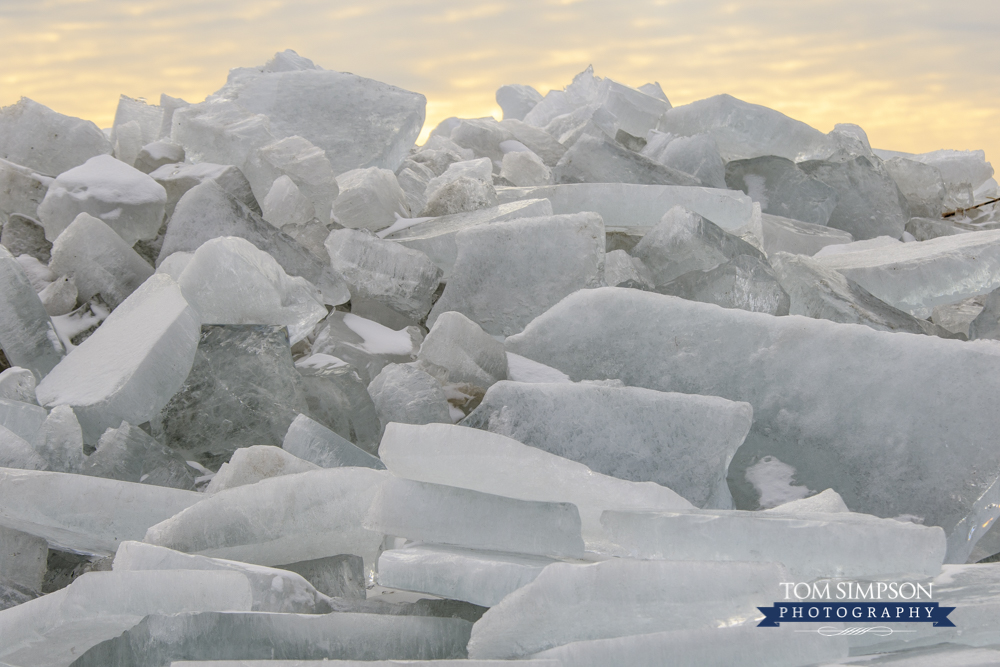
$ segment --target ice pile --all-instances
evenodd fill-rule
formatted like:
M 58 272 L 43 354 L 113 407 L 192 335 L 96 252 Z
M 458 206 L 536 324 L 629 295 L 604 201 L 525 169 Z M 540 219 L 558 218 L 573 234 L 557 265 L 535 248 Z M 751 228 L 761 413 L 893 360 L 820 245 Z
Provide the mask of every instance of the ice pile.
M 11 667 L 362 664 L 573 665 L 834 665 L 883 653 L 873 664 L 994 664 L 1000 639 L 1000 565 L 978 563 L 1000 553 L 1000 459 L 994 389 L 1000 369 L 1000 222 L 993 170 L 982 151 L 939 151 L 916 155 L 873 149 L 861 127 L 844 124 L 825 134 L 775 111 L 722 95 L 675 108 L 655 82 L 634 88 L 584 70 L 563 91 L 508 84 L 496 92 L 505 118 L 446 119 L 417 147 L 425 110 L 424 96 L 316 64 L 287 50 L 260 67 L 235 69 L 219 91 L 197 104 L 163 95 L 158 106 L 123 96 L 108 132 L 25 99 L 0 112 L 0 663 Z M 956 629 L 906 626 L 907 634 L 816 632 L 757 627 L 761 607 L 783 599 L 781 583 L 923 581 L 955 608 Z

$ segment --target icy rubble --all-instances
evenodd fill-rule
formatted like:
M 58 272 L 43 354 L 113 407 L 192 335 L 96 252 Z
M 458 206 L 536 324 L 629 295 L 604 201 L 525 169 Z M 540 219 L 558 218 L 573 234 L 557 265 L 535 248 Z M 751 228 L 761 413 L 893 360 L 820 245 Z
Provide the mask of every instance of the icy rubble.
M 998 578 L 995 564 L 947 565 L 997 558 L 1000 461 L 991 447 L 1000 304 L 995 266 L 997 185 L 983 151 L 937 151 L 915 155 L 872 148 L 862 127 L 841 123 L 826 134 L 782 114 L 723 95 L 674 108 L 658 83 L 632 87 L 585 69 L 562 91 L 508 84 L 496 92 L 505 118 L 446 119 L 415 147 L 424 117 L 424 96 L 318 65 L 288 50 L 259 67 L 235 69 L 219 92 L 193 103 L 163 95 L 157 105 L 122 95 L 108 133 L 25 99 L 0 111 L 0 515 L 0 664 L 35 665 L 306 664 L 334 658 L 349 664 L 453 664 L 676 665 L 959 664 L 995 663 Z M 958 627 L 833 638 L 754 626 L 784 580 L 840 577 L 871 581 L 895 576 L 929 580 Z

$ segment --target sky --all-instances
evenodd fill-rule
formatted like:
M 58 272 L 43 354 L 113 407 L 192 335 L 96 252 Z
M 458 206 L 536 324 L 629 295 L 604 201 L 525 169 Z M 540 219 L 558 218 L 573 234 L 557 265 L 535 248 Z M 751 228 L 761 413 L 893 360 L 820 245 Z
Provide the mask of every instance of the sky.
M 917 153 L 943 148 L 986 150 L 988 159 L 1000 160 L 1000 19 L 995 0 L 763 0 L 752 2 L 704 0 L 446 0 L 338 2 L 310 0 L 0 0 L 0 105 L 10 105 L 23 95 L 59 111 L 110 127 L 120 93 L 157 102 L 161 92 L 197 103 L 222 86 L 230 68 L 264 64 L 275 52 L 290 48 L 325 68 L 356 73 L 426 95 L 428 117 L 420 141 L 445 117 L 501 116 L 493 94 L 501 84 L 530 84 L 541 92 L 562 88 L 591 63 L 596 74 L 633 86 L 657 80 L 675 106 L 723 93 L 778 110 L 826 132 L 840 121 L 861 125 L 875 147 Z

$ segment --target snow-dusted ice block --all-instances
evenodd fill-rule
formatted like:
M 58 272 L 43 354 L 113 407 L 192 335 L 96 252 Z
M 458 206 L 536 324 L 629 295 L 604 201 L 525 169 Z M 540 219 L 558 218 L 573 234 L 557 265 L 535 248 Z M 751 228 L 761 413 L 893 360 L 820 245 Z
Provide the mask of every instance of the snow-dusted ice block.
M 527 323 L 572 292 L 598 284 L 604 261 L 605 231 L 601 217 L 593 212 L 498 222 L 461 231 L 456 236 L 458 252 L 453 273 L 440 297 L 427 318 L 431 327 L 438 316 L 446 311 L 459 311 L 492 335 L 509 335 L 521 331 Z
M 99 644 L 78 659 L 73 667 L 103 667 L 131 665 L 166 667 L 178 660 L 213 660 L 238 658 L 253 661 L 280 658 L 321 661 L 330 666 L 339 664 L 329 659 L 346 659 L 368 662 L 393 658 L 415 660 L 463 658 L 470 631 L 470 622 L 460 619 L 344 612 L 318 615 L 280 614 L 263 612 L 233 613 L 204 612 L 172 615 L 151 615 L 121 636 Z
M 251 611 L 261 611 L 287 613 L 324 613 L 330 609 L 322 594 L 300 575 L 290 571 L 233 561 L 186 554 L 165 548 L 134 541 L 122 542 L 117 551 L 113 563 L 113 572 L 142 571 L 226 571 L 237 572 L 245 576 L 250 584 L 253 600 Z
M 268 478 L 316 470 L 320 467 L 308 461 L 302 460 L 278 447 L 267 445 L 253 445 L 248 447 L 241 447 L 235 451 L 229 461 L 223 464 L 205 489 L 206 493 L 213 493 L 227 489 L 255 483 Z
M 650 228 L 656 225 L 667 211 L 675 206 L 683 206 L 711 220 L 727 231 L 738 233 L 753 221 L 753 200 L 742 192 L 711 188 L 663 185 L 643 185 L 623 183 L 579 183 L 523 188 L 498 188 L 497 193 L 501 205 L 517 201 L 540 198 L 549 199 L 555 215 L 591 211 L 600 214 L 607 228 Z
M 707 560 L 781 563 L 798 579 L 880 577 L 893 575 L 934 576 L 939 573 L 946 549 L 945 536 L 941 528 L 853 513 L 797 513 L 793 516 L 758 512 L 700 510 L 683 512 L 634 512 L 606 511 L 602 516 L 602 523 L 611 541 L 621 547 L 621 553 L 630 557 L 688 561 Z
M 237 237 L 220 237 L 207 242 L 198 248 L 177 280 L 188 302 L 199 311 L 202 322 L 213 324 L 256 324 L 287 325 L 292 345 L 304 338 L 327 313 L 321 292 L 304 278 L 288 275 L 274 258 L 245 239 Z
M 36 391 L 40 404 L 50 408 L 61 404 L 73 407 L 84 431 L 85 442 L 95 442 L 107 428 L 117 428 L 123 420 L 140 425 L 157 414 L 181 387 L 191 368 L 198 343 L 200 322 L 197 313 L 185 300 L 177 283 L 164 274 L 154 274 L 109 316 L 99 329 L 76 348 L 38 384 Z
M 9 400 L 33 404 L 37 404 L 35 393 L 37 382 L 33 374 L 27 369 L 15 366 L 6 369 L 0 373 L 0 400 Z
M 781 251 L 812 256 L 823 247 L 829 245 L 850 243 L 854 239 L 848 232 L 828 227 L 763 213 L 761 218 L 763 237 L 763 249 L 769 256 L 773 253 Z
M 46 538 L 53 546 L 90 553 L 112 554 L 122 540 L 141 539 L 149 527 L 202 500 L 204 496 L 194 492 L 65 473 L 0 469 L 0 524 Z
M 384 551 L 379 558 L 378 583 L 382 586 L 437 595 L 449 599 L 461 600 L 491 608 L 509 594 L 534 580 L 546 566 L 556 561 L 545 557 L 455 548 L 438 545 L 418 545 Z
M 95 156 L 112 153 L 112 146 L 101 130 L 92 122 L 61 114 L 23 96 L 16 104 L 0 109 L 0 157 L 48 175 L 55 176 L 80 165 Z
M 582 557 L 584 552 L 579 512 L 573 504 L 522 500 L 439 484 L 432 484 L 390 476 L 377 493 L 364 523 L 365 527 L 378 533 L 460 547 L 559 557 Z
M 196 611 L 249 611 L 252 603 L 251 587 L 245 575 L 237 572 L 187 571 L 161 572 L 144 571 L 140 572 L 92 572 L 82 575 L 67 587 L 0 613 L 0 627 L 4 627 L 4 640 L 0 649 L 0 660 L 13 665 L 68 665 L 90 648 L 131 628 L 149 614 L 172 614 Z
M 584 537 L 588 543 L 597 544 L 603 538 L 599 515 L 606 509 L 691 509 L 691 503 L 669 489 L 654 483 L 635 483 L 596 473 L 584 465 L 523 444 L 505 436 L 459 426 L 439 424 L 421 426 L 389 424 L 379 449 L 380 456 L 390 471 L 399 476 L 428 483 L 441 484 L 524 500 L 552 503 L 571 503 L 579 509 Z
M 552 215 L 552 204 L 546 199 L 529 199 L 502 204 L 497 207 L 426 219 L 419 219 L 409 226 L 385 236 L 387 239 L 395 241 L 406 247 L 424 252 L 444 273 L 443 278 L 447 279 L 452 272 L 458 251 L 455 237 L 460 230 L 490 223 L 522 218 Z
M 589 384 L 498 382 L 488 390 L 480 406 L 463 421 L 461 425 L 483 429 L 582 464 L 599 473 L 634 482 L 654 482 L 670 488 L 698 507 L 730 508 L 733 503 L 725 480 L 732 457 L 749 432 L 753 415 L 750 405 L 713 397 L 654 391 L 635 387 L 612 387 Z
M 10 364 L 28 369 L 39 379 L 48 374 L 60 361 L 65 353 L 65 348 L 56 334 L 52 321 L 31 285 L 23 268 L 5 247 L 0 246 L 0 345 Z
M 46 237 L 52 242 L 81 213 L 87 213 L 104 221 L 131 246 L 138 240 L 147 240 L 156 237 L 163 220 L 167 196 L 166 190 L 149 176 L 108 155 L 101 155 L 88 160 L 85 164 L 60 174 L 49 187 L 46 196 L 38 208 L 38 216 L 46 232 Z
M 82 304 L 98 294 L 110 308 L 115 308 L 153 274 L 153 268 L 140 256 L 110 227 L 103 221 L 84 212 L 79 214 L 54 240 L 50 268 L 55 274 L 71 277 L 75 283 L 78 299 Z
M 474 626 L 469 645 L 469 657 L 478 659 L 493 658 L 516 659 L 576 641 L 603 639 L 671 630 L 688 630 L 738 624 L 760 617 L 756 606 L 773 597 L 780 581 L 788 581 L 786 570 L 774 564 L 665 561 L 613 559 L 588 565 L 555 563 L 545 568 L 535 580 L 511 594 L 487 612 Z
M 342 467 L 277 477 L 220 492 L 152 527 L 146 533 L 145 542 L 185 552 L 266 565 L 276 565 L 348 553 L 363 556 L 370 569 L 382 540 L 382 535 L 363 529 L 362 523 L 379 485 L 388 477 L 387 473 L 366 468 L 346 468 Z
M 974 344 L 931 337 L 894 334 L 798 317 L 778 318 L 626 289 L 606 288 L 573 294 L 505 343 L 508 350 L 562 370 L 575 380 L 617 377 L 630 386 L 715 395 L 752 404 L 755 424 L 730 469 L 738 508 L 755 506 L 740 480 L 753 457 L 772 456 L 795 469 L 798 483 L 810 489 L 836 488 L 853 511 L 887 517 L 909 514 L 949 532 L 972 511 L 984 510 L 980 524 L 996 514 L 980 498 L 1000 473 L 1000 455 L 990 447 L 998 418 L 987 397 L 1000 369 L 1000 352 L 993 343 Z M 979 528 L 950 548 L 947 562 L 963 561 L 982 532 Z M 941 395 L 966 396 L 962 402 L 940 402 Z M 868 470 L 872 476 L 858 477 L 857 470 Z M 942 443 L 947 444 L 947 456 L 941 456 Z
M 815 258 L 824 266 L 838 271 L 890 305 L 920 317 L 928 315 L 935 306 L 953 303 L 967 297 L 989 292 L 1000 286 L 1000 231 L 985 231 L 936 238 L 916 243 L 903 243 L 856 252 L 825 255 Z
M 282 448 L 295 456 L 324 468 L 343 467 L 366 467 L 376 469 L 386 469 L 381 461 L 328 428 L 304 415 L 299 414 L 291 424 L 283 440 Z

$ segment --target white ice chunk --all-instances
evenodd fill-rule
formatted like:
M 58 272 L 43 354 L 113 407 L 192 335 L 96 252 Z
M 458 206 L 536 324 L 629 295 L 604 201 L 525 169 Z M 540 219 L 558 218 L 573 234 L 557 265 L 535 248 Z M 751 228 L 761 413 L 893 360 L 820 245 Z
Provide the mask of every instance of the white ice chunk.
M 165 165 L 183 163 L 185 159 L 185 153 L 183 147 L 168 141 L 154 141 L 144 145 L 138 153 L 133 166 L 143 173 L 150 174 Z
M 110 141 L 114 143 L 116 139 L 116 131 L 120 126 L 130 122 L 136 122 L 140 130 L 141 145 L 148 144 L 158 139 L 163 116 L 163 109 L 156 105 L 149 104 L 143 99 L 135 99 L 122 94 L 119 99 L 114 119 Z
M 533 87 L 519 84 L 501 86 L 496 92 L 495 97 L 503 112 L 504 119 L 512 119 L 523 120 L 529 111 L 542 100 L 542 96 Z
M 74 279 L 62 276 L 45 287 L 38 295 L 48 314 L 54 317 L 67 314 L 76 308 L 78 292 Z
M 511 352 L 507 352 L 509 380 L 520 382 L 563 383 L 571 381 L 566 374 L 556 369 Z
M 473 160 L 456 162 L 449 165 L 444 173 L 431 179 L 426 188 L 425 195 L 428 201 L 432 200 L 439 191 L 447 185 L 454 182 L 463 177 L 468 177 L 492 184 L 493 165 L 489 158 L 481 158 Z
M 273 187 L 274 182 L 284 176 L 290 179 L 304 198 L 310 202 L 319 221 L 324 225 L 329 223 L 332 202 L 338 195 L 339 189 L 335 174 L 325 152 L 302 137 L 292 136 L 261 147 L 252 153 L 243 167 L 258 199 L 263 201 Z
M 38 430 L 47 418 L 47 411 L 39 407 L 35 402 L 29 403 L 19 401 L 15 399 L 0 399 L 0 424 L 12 431 L 20 437 L 32 442 Z
M 696 177 L 660 163 L 624 147 L 620 144 L 605 137 L 597 137 L 584 134 L 579 138 L 560 160 L 553 170 L 553 177 L 556 183 L 566 184 L 577 183 L 623 183 L 684 186 L 699 186 L 703 183 Z
M 985 161 L 985 152 L 981 150 L 966 151 L 950 150 L 938 150 L 927 153 L 914 155 L 907 155 L 906 159 L 923 163 L 935 167 L 941 174 L 946 184 L 952 186 L 967 184 L 974 190 L 990 179 L 994 172 L 991 163 Z
M 0 372 L 0 399 L 4 399 L 34 404 L 38 401 L 35 396 L 36 379 L 30 370 L 14 366 Z
M 839 494 L 832 489 L 827 489 L 818 494 L 804 498 L 790 501 L 764 511 L 778 514 L 823 513 L 841 513 L 850 511 Z
M 194 256 L 194 252 L 181 252 L 180 251 L 171 254 L 162 261 L 156 269 L 156 273 L 163 273 L 174 279 L 175 281 L 179 279 L 183 271 Z
M 289 224 L 296 225 L 305 223 L 315 217 L 315 209 L 312 203 L 301 194 L 298 187 L 288 176 L 283 175 L 275 180 L 261 204 L 264 219 L 279 228 Z
M 722 159 L 715 139 L 710 134 L 701 134 L 689 137 L 679 137 L 671 134 L 658 132 L 654 130 L 645 135 L 647 142 L 641 153 L 659 163 L 693 176 L 709 187 L 725 189 L 725 164 Z
M 353 229 L 365 229 L 376 231 L 389 226 L 395 221 L 395 216 L 410 217 L 411 213 L 408 207 L 405 194 L 392 171 L 375 167 L 351 170 L 338 176 L 339 195 L 333 203 L 333 219 L 342 226 Z
M 526 148 L 522 150 L 512 151 L 504 154 L 500 176 L 516 186 L 522 187 L 545 185 L 552 183 L 552 172 L 536 154 Z
M 266 445 L 257 445 L 237 449 L 228 462 L 223 464 L 205 490 L 208 494 L 236 487 L 255 483 L 268 478 L 317 470 L 319 466 L 303 460 L 280 448 Z
M 60 114 L 23 96 L 16 104 L 0 109 L 0 158 L 10 161 L 48 175 L 55 176 L 82 164 L 94 156 L 112 153 L 112 146 L 101 130 L 92 122 Z

